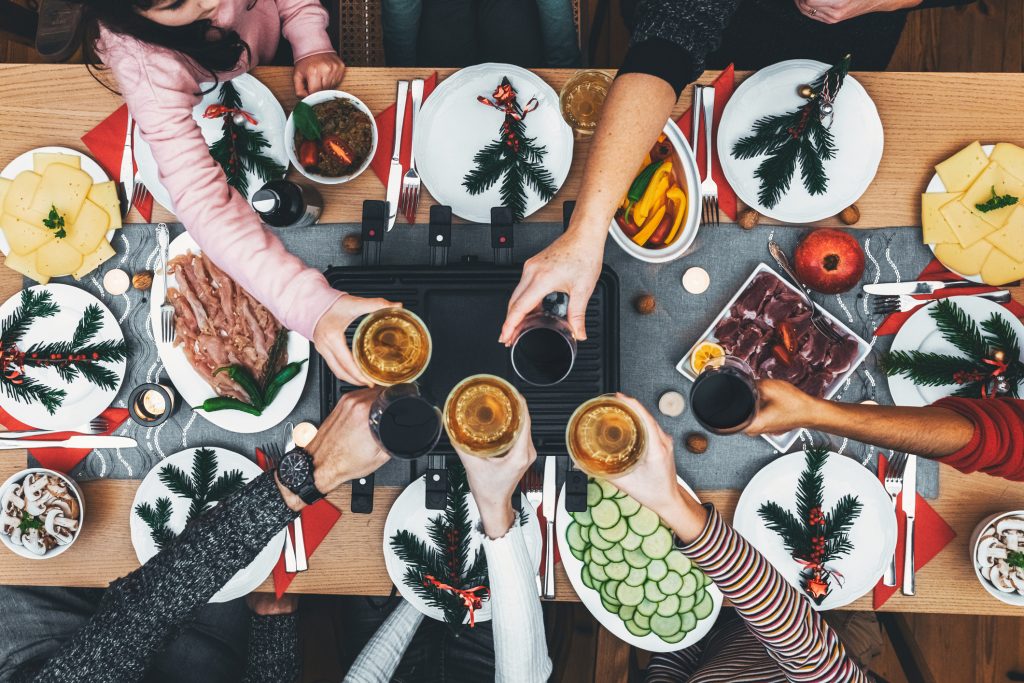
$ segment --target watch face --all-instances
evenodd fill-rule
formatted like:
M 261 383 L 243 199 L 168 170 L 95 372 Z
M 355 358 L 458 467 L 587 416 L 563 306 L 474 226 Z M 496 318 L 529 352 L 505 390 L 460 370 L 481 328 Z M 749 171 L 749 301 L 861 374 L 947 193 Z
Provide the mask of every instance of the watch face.
M 285 456 L 281 461 L 278 472 L 281 482 L 288 488 L 293 490 L 297 488 L 309 479 L 311 475 L 311 469 L 310 458 L 304 453 L 300 451 L 292 451 Z

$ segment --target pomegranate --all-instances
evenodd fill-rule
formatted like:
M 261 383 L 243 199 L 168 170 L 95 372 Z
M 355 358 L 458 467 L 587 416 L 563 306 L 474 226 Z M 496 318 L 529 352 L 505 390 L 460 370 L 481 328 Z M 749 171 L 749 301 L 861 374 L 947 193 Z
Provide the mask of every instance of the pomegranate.
M 859 283 L 863 275 L 865 267 L 865 255 L 858 241 L 848 233 L 837 229 L 824 228 L 811 231 L 802 240 L 795 251 L 794 268 L 801 281 L 815 291 L 830 294 L 847 292 Z

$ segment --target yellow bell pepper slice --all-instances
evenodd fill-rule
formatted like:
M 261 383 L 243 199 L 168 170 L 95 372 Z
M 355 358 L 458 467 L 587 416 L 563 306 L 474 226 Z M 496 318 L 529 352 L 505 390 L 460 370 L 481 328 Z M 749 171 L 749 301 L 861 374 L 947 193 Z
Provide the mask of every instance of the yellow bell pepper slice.
M 662 204 L 650 217 L 643 225 L 640 231 L 630 239 L 642 247 L 648 241 L 660 224 L 665 215 L 667 208 L 667 204 Z
M 633 210 L 633 222 L 637 225 L 644 225 L 653 208 L 664 201 L 666 193 L 670 184 L 669 174 L 672 169 L 672 162 L 667 160 L 656 171 L 643 195 Z
M 684 191 L 679 187 L 674 185 L 666 192 L 666 199 L 674 204 L 674 221 L 671 229 L 664 242 L 665 247 L 669 245 L 677 238 L 687 207 L 687 199 Z

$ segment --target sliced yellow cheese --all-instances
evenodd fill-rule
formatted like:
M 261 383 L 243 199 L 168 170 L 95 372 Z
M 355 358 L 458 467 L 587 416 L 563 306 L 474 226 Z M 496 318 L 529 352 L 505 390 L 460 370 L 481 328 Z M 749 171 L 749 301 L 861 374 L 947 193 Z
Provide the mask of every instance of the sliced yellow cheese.
M 57 163 L 80 169 L 81 167 L 81 159 L 79 156 L 60 153 L 33 153 L 33 169 L 35 173 L 42 174 L 50 164 Z
M 113 180 L 108 182 L 94 184 L 90 190 L 88 195 L 88 199 L 95 203 L 107 213 L 109 217 L 110 228 L 122 228 L 120 200 L 117 191 L 116 184 Z
M 13 181 L 5 178 L 0 178 L 0 214 L 2 214 L 6 195 Z
M 956 244 L 938 244 L 935 248 L 935 256 L 946 267 L 964 276 L 976 275 L 981 272 L 982 267 L 989 255 L 997 250 L 987 241 L 980 241 L 966 249 Z
M 970 247 L 998 228 L 983 220 L 976 211 L 970 211 L 960 200 L 954 200 L 941 207 L 940 212 L 945 219 L 963 247 Z
M 1024 149 L 1016 145 L 1009 143 L 997 143 L 990 156 L 990 161 L 996 162 L 1018 179 L 1024 181 Z
M 76 280 L 80 280 L 94 270 L 103 263 L 114 256 L 115 252 L 110 243 L 104 239 L 100 243 L 98 247 L 94 252 L 83 257 L 82 263 L 78 269 L 73 274 Z
M 65 241 L 83 255 L 89 254 L 95 250 L 109 229 L 109 216 L 105 211 L 92 201 L 86 200 L 83 205 L 74 224 L 68 228 Z
M 1020 279 L 1024 276 L 1024 262 L 1015 260 L 998 249 L 993 249 L 985 261 L 980 273 L 984 283 L 994 286 L 1002 286 Z
M 979 142 L 975 141 L 951 157 L 935 166 L 936 171 L 943 183 L 947 192 L 960 192 L 968 188 L 989 162 L 987 157 Z
M 959 243 L 958 239 L 946 220 L 940 212 L 940 208 L 951 201 L 958 199 L 960 195 L 956 193 L 923 193 L 921 199 L 921 215 L 923 238 L 924 242 L 930 244 L 953 243 Z
M 13 253 L 21 255 L 30 254 L 46 243 L 54 239 L 54 233 L 47 229 L 30 223 L 9 214 L 5 214 L 0 217 L 0 225 Z
M 998 228 L 1002 227 L 1015 207 L 1012 205 L 984 212 L 977 209 L 977 205 L 983 204 L 991 198 L 993 191 L 1000 196 L 1009 195 L 1020 199 L 1024 198 L 1024 183 L 1005 171 L 998 163 L 990 163 L 976 179 L 974 183 L 964 192 L 961 203 L 973 213 L 986 222 Z
M 40 284 L 46 284 L 50 278 L 39 273 L 36 268 L 36 254 L 23 255 L 19 255 L 12 252 L 5 257 L 4 262 L 6 266 L 19 273 L 34 280 Z
M 45 215 L 32 210 L 33 201 L 42 180 L 41 176 L 31 171 L 22 171 L 12 181 L 6 193 L 1 213 L 8 214 L 34 224 L 41 224 L 41 220 Z
M 1017 261 L 1024 261 L 1024 205 L 1017 204 L 1003 228 L 992 233 L 985 238 L 990 243 L 1009 257 Z
M 79 269 L 83 261 L 83 256 L 64 240 L 54 240 L 39 248 L 36 255 L 37 259 L 36 266 L 39 273 L 43 275 L 52 277 L 68 275 Z
M 61 164 L 50 164 L 42 175 L 31 209 L 37 214 L 47 215 L 52 207 L 64 218 L 67 225 L 73 224 L 77 219 L 78 214 L 93 184 L 92 178 L 86 172 Z

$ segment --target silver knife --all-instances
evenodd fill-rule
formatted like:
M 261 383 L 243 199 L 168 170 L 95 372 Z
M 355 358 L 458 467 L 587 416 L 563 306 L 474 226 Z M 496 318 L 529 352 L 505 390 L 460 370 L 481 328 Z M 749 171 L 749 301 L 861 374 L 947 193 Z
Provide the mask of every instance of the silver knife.
M 916 587 L 914 558 L 916 499 L 916 480 L 917 456 L 908 453 L 904 474 L 902 497 L 902 509 L 906 517 L 906 529 L 902 591 L 904 595 L 914 596 Z
M 555 596 L 554 552 L 555 542 L 555 517 L 557 506 L 557 480 L 558 456 L 546 456 L 544 464 L 542 503 L 546 524 L 545 563 L 542 598 L 546 600 L 553 600 Z
M 132 448 L 137 446 L 136 440 L 127 437 L 117 436 L 99 436 L 75 435 L 63 440 L 4 439 L 0 439 L 0 450 L 11 450 L 29 448 L 105 448 L 109 449 Z
M 404 126 L 406 105 L 409 86 L 409 81 L 400 80 L 397 85 L 394 148 L 390 166 L 386 195 L 389 216 L 388 220 L 387 231 L 391 230 L 394 226 L 397 218 L 400 193 L 404 173 L 400 159 L 402 136 Z
M 122 187 L 127 207 L 124 211 L 126 215 L 132 208 L 131 204 L 134 191 L 134 170 L 132 145 L 133 137 L 133 126 L 134 122 L 130 113 L 128 113 L 127 126 L 120 168 L 119 181 Z
M 295 572 L 302 572 L 308 570 L 308 559 L 304 543 L 304 535 L 301 514 L 295 518 L 292 524 L 292 529 L 295 537 L 294 546 Z M 288 435 L 285 446 L 285 453 L 289 452 L 296 447 L 292 435 L 294 427 L 289 422 L 286 427 L 286 431 Z
M 895 283 L 880 283 L 863 285 L 863 292 L 875 295 L 919 295 L 930 294 L 938 290 L 946 288 L 971 287 L 985 287 L 983 284 L 962 280 L 960 281 L 910 281 Z

